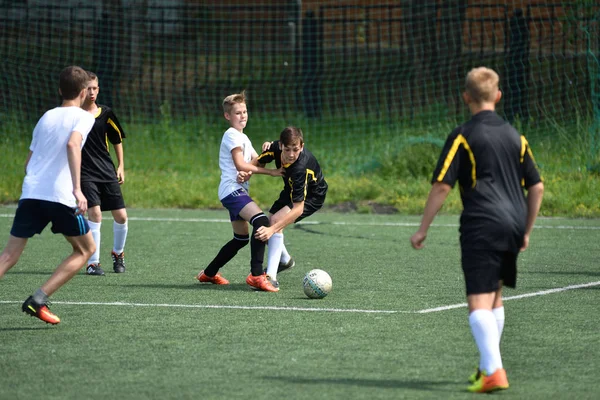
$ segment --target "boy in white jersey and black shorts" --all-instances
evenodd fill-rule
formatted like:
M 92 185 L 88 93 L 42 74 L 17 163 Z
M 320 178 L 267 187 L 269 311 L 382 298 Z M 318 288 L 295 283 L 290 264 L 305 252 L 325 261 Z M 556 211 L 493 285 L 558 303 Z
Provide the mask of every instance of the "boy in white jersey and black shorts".
M 58 324 L 61 320 L 47 308 L 48 298 L 77 273 L 95 250 L 95 245 L 87 223 L 83 216 L 87 209 L 87 201 L 81 190 L 80 182 L 81 160 L 81 149 L 94 122 L 93 116 L 85 111 L 81 107 L 86 97 L 86 89 L 89 78 L 86 71 L 76 66 L 66 67 L 61 73 L 59 87 L 63 100 L 62 105 L 46 112 L 38 122 L 33 131 L 33 137 L 26 162 L 26 172 L 21 195 L 8 242 L 0 257 L 0 278 L 17 263 L 30 237 L 41 233 L 48 224 L 52 222 L 52 232 L 63 234 L 72 247 L 72 253 L 60 263 L 50 278 L 31 296 L 22 304 L 22 311 L 50 324 Z
M 258 155 L 247 135 L 242 132 L 246 126 L 248 117 L 245 92 L 226 97 L 223 102 L 224 117 L 229 121 L 230 128 L 224 133 L 220 147 L 219 164 L 221 171 L 221 180 L 218 192 L 219 198 L 224 207 L 228 210 L 233 230 L 233 238 L 223 246 L 218 254 L 206 268 L 196 276 L 199 281 L 222 285 L 230 283 L 218 271 L 237 254 L 239 250 L 246 246 L 250 241 L 251 247 L 251 271 L 245 282 L 256 290 L 275 292 L 279 290 L 269 282 L 263 270 L 265 242 L 249 236 L 248 223 L 252 224 L 255 233 L 261 226 L 269 226 L 269 220 L 248 194 L 249 187 L 248 182 L 238 183 L 238 172 L 265 174 L 273 176 L 282 176 L 282 169 L 267 169 L 250 164 Z

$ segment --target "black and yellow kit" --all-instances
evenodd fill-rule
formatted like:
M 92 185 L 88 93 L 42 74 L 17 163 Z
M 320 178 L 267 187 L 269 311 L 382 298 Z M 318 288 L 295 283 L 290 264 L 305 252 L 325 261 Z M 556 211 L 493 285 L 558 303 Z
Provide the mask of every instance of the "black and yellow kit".
M 109 152 L 109 143 L 114 144 L 118 144 L 122 142 L 125 137 L 125 133 L 112 109 L 100 104 L 95 117 L 95 123 L 88 136 L 82 151 L 81 181 L 104 182 L 117 182 L 117 177 L 115 168 Z
M 432 177 L 432 183 L 441 182 L 454 186 L 458 180 L 463 206 L 460 222 L 461 244 L 462 249 L 479 249 L 518 252 L 523 240 L 527 215 L 527 206 L 524 189 L 540 182 L 541 178 L 528 143 L 524 136 L 520 135 L 512 126 L 493 111 L 482 111 L 472 117 L 469 121 L 454 129 L 447 139 Z
M 303 213 L 302 218 L 309 216 L 305 214 L 312 208 L 311 204 L 320 208 L 324 202 L 328 187 L 327 183 L 324 178 L 319 163 L 312 153 L 305 148 L 299 155 L 296 161 L 289 165 L 282 165 L 281 157 L 282 153 L 279 141 L 274 141 L 269 148 L 258 157 L 259 164 L 267 164 L 274 161 L 277 168 L 284 167 L 285 171 L 283 178 L 284 186 L 279 198 L 271 209 L 271 213 L 275 212 L 283 206 L 288 205 L 291 209 L 294 202 L 298 202 L 305 201 L 305 213 Z

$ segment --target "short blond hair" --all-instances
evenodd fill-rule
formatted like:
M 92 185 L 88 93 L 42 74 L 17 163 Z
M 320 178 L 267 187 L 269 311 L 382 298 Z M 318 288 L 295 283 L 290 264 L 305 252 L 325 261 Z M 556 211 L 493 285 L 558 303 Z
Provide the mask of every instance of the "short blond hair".
M 222 104 L 224 113 L 225 113 L 229 114 L 235 104 L 245 104 L 246 102 L 246 98 L 245 91 L 243 91 L 240 93 L 233 94 L 228 96 L 224 99 Z
M 470 70 L 466 77 L 465 86 L 465 91 L 471 98 L 475 102 L 480 104 L 486 102 L 495 102 L 497 93 L 499 89 L 499 75 L 492 69 L 485 67 L 478 67 Z

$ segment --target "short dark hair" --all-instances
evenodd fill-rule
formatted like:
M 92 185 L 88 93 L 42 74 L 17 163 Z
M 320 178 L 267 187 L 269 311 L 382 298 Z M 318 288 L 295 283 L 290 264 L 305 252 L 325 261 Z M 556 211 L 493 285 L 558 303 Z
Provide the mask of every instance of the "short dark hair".
M 79 66 L 70 66 L 63 69 L 60 74 L 59 81 L 59 87 L 61 95 L 64 100 L 73 100 L 79 95 L 81 91 L 87 87 L 90 78 L 87 72 Z
M 89 80 L 96 80 L 98 79 L 97 75 L 93 72 L 91 71 L 87 71 L 88 77 L 89 75 Z
M 287 126 L 280 134 L 280 143 L 285 146 L 289 146 L 295 143 L 299 143 L 301 145 L 305 144 L 304 143 L 302 130 L 300 128 L 292 126 Z

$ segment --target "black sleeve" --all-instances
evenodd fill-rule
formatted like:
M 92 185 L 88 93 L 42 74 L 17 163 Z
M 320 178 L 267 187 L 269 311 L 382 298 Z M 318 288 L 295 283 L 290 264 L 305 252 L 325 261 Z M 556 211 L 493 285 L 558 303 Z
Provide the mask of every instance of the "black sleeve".
M 460 149 L 461 145 L 463 145 L 464 137 L 460 134 L 460 130 L 458 127 L 449 135 L 442 150 L 432 177 L 431 183 L 440 182 L 446 183 L 453 187 L 458 179 L 461 154 L 463 153 Z
M 308 181 L 307 183 L 308 175 L 306 169 L 295 169 L 289 176 L 288 181 L 291 191 L 291 198 L 292 202 L 300 202 L 305 201 L 307 193 L 307 189 Z
M 117 144 L 122 143 L 123 139 L 126 137 L 124 131 L 117 118 L 113 111 L 109 110 L 107 118 L 107 125 L 106 127 L 108 140 L 113 144 Z
M 259 163 L 264 165 L 269 163 L 274 160 L 275 160 L 276 149 L 277 149 L 279 145 L 279 141 L 273 141 L 268 149 L 260 154 L 257 159 Z
M 523 187 L 528 188 L 542 181 L 542 179 L 537 168 L 532 152 L 528 143 L 524 136 L 521 136 L 522 147 L 521 152 L 521 165 L 523 180 Z

